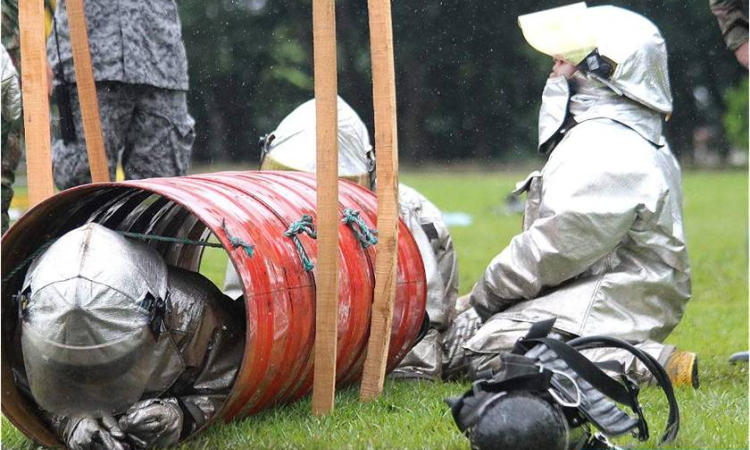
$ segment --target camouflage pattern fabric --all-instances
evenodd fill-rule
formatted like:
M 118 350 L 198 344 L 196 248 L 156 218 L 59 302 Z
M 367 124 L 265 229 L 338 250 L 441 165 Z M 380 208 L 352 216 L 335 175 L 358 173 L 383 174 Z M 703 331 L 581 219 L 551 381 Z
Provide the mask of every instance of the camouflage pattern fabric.
M 86 0 L 84 4 L 95 81 L 116 81 L 133 84 L 143 84 L 167 89 L 188 90 L 187 60 L 181 33 L 181 25 L 175 0 Z M 72 83 L 75 79 L 66 4 L 66 0 L 60 0 L 56 14 L 59 49 L 59 57 L 54 30 L 47 41 L 47 55 L 55 75 L 55 83 L 60 84 L 57 67 L 61 64 L 66 82 Z
M 120 156 L 126 178 L 131 179 L 185 175 L 189 166 L 191 151 L 195 136 L 193 118 L 188 114 L 185 91 L 162 89 L 145 85 L 137 85 L 115 82 L 98 82 L 97 87 L 101 120 L 111 179 L 115 179 L 115 170 Z M 90 173 L 82 126 L 77 90 L 71 85 L 71 100 L 77 138 L 74 142 L 66 143 L 59 137 L 53 138 L 53 171 L 55 183 L 60 190 L 90 182 Z
M 710 0 L 710 9 L 717 18 L 720 28 L 728 49 L 733 52 L 743 44 L 748 41 L 748 26 L 747 3 L 740 0 Z
M 2 43 L 12 56 L 14 51 L 20 48 L 20 38 L 18 22 L 18 0 L 2 0 Z M 17 62 L 14 57 L 14 63 L 18 63 Z

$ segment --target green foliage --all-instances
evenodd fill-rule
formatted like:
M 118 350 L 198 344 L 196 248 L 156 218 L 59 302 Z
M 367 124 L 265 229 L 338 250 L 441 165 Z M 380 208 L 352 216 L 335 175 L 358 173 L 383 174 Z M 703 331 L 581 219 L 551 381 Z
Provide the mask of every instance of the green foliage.
M 729 141 L 734 145 L 747 151 L 749 146 L 748 133 L 748 122 L 750 119 L 748 116 L 749 100 L 748 85 L 748 78 L 745 78 L 739 85 L 735 86 L 727 91 L 725 97 L 725 102 L 727 106 L 724 116 L 724 122 L 725 128 Z
M 533 157 L 537 136 L 537 116 L 543 87 L 552 62 L 526 45 L 516 21 L 518 15 L 570 3 L 570 0 L 540 0 L 535 2 L 468 0 L 459 2 L 394 2 L 392 6 L 396 65 L 400 152 L 403 160 L 415 161 L 472 159 L 508 161 Z M 197 121 L 197 139 L 193 156 L 197 162 L 238 161 L 257 163 L 257 137 L 272 131 L 284 116 L 301 103 L 313 97 L 312 42 L 312 13 L 310 0 L 225 0 L 217 2 L 180 2 L 191 79 L 190 108 Z M 644 14 L 660 27 L 668 44 L 675 113 L 664 131 L 677 152 L 692 146 L 692 130 L 698 126 L 722 123 L 724 91 L 747 75 L 724 45 L 719 28 L 705 1 L 663 0 L 621 0 L 616 4 Z M 360 114 L 372 132 L 373 121 L 367 2 L 337 1 L 337 19 L 339 93 Z M 591 0 L 589 6 L 612 3 L 608 0 Z
M 699 353 L 702 387 L 697 391 L 681 387 L 676 393 L 681 409 L 682 425 L 677 442 L 663 448 L 748 448 L 748 365 L 731 366 L 726 362 L 730 353 L 747 349 L 748 325 L 747 283 L 748 177 L 744 172 L 707 173 L 693 172 L 685 175 L 685 224 L 692 263 L 693 295 L 681 324 L 669 338 L 670 344 Z M 443 397 L 459 394 L 469 387 L 467 383 L 434 383 L 388 382 L 384 396 L 374 403 L 359 404 L 356 388 L 338 392 L 336 410 L 331 416 L 320 418 L 311 416 L 309 399 L 284 407 L 279 407 L 233 423 L 217 425 L 184 446 L 184 450 L 239 449 L 469 449 L 468 443 L 453 425 Z M 401 180 L 421 191 L 445 211 L 461 211 L 471 214 L 475 220 L 470 227 L 453 227 L 452 232 L 459 259 L 461 292 L 467 292 L 493 256 L 503 248 L 521 226 L 520 215 L 503 215 L 503 197 L 525 173 L 453 172 L 405 173 Z M 656 438 L 663 427 L 667 406 L 660 390 L 645 387 L 642 398 L 654 438 L 643 445 L 626 436 L 617 443 L 630 448 L 656 448 Z M 30 450 L 36 448 L 3 418 L 2 437 L 3 449 Z M 210 252 L 201 270 L 220 285 L 223 279 L 226 256 L 209 248 Z

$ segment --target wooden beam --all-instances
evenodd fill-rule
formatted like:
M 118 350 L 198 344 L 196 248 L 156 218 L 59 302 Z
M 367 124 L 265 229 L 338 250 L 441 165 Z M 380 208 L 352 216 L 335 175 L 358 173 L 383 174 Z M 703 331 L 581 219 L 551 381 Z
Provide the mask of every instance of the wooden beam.
M 89 47 L 86 21 L 83 0 L 67 0 L 66 6 L 68 16 L 74 65 L 76 76 L 76 82 L 90 169 L 92 182 L 110 182 L 108 163 L 104 145 L 95 84 Z
M 397 264 L 398 222 L 398 155 L 395 76 L 391 11 L 391 0 L 368 0 L 372 68 L 373 76 L 373 100 L 374 106 L 378 208 L 377 220 L 378 238 L 375 272 L 375 287 L 371 327 L 360 393 L 361 401 L 367 401 L 379 397 L 383 389 L 386 365 L 390 342 L 391 328 L 396 287 Z
M 314 353 L 314 378 L 312 402 L 312 410 L 315 415 L 323 415 L 332 412 L 334 407 L 336 371 L 338 310 L 338 263 L 339 253 L 338 230 L 340 221 L 338 207 L 337 75 L 335 9 L 334 0 L 313 0 L 314 69 L 314 84 L 316 109 L 317 189 L 317 219 L 316 306 L 316 329 Z
M 28 177 L 28 193 L 30 206 L 34 206 L 54 194 L 54 185 L 52 176 L 49 99 L 48 94 L 48 77 L 47 68 L 44 0 L 23 0 L 18 3 L 21 44 L 21 63 L 23 108 Z

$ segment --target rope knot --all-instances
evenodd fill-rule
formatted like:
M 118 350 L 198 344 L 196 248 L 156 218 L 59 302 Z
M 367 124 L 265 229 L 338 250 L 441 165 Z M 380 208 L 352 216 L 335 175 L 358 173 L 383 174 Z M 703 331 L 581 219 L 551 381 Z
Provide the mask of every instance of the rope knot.
M 349 226 L 352 230 L 363 248 L 367 248 L 378 243 L 377 235 L 377 230 L 368 227 L 363 218 L 360 217 L 360 212 L 351 208 L 345 208 L 343 214 L 342 223 Z
M 223 218 L 222 223 L 222 229 L 233 248 L 242 247 L 248 257 L 252 258 L 254 255 L 254 246 L 242 240 L 241 238 L 231 235 L 226 226 L 225 220 Z
M 305 213 L 300 220 L 293 222 L 285 232 L 285 236 L 290 237 L 294 242 L 301 261 L 305 270 L 309 272 L 313 270 L 314 266 L 307 254 L 299 238 L 299 234 L 306 233 L 310 238 L 317 239 L 317 234 L 313 224 L 313 220 L 311 216 Z

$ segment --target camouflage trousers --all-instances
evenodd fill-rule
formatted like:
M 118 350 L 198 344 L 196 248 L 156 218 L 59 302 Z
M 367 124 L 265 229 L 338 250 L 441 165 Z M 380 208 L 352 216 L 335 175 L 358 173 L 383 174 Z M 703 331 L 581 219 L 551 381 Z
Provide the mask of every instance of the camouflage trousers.
M 499 370 L 501 363 L 499 353 L 510 352 L 518 340 L 525 336 L 532 324 L 527 322 L 514 321 L 496 315 L 483 324 L 474 308 L 470 308 L 457 316 L 444 338 L 446 355 L 443 370 L 445 379 L 466 378 L 475 379 L 479 373 L 489 370 Z M 646 367 L 630 353 L 624 350 L 605 348 L 586 350 L 582 352 L 588 359 L 595 362 L 616 361 L 622 364 L 626 374 L 643 384 L 653 381 L 653 377 Z M 651 341 L 646 341 L 635 346 L 654 357 L 664 366 L 670 356 L 675 350 L 674 346 Z M 554 329 L 551 336 L 565 341 L 577 337 L 563 331 Z
M 2 128 L 2 140 L 1 144 L 2 160 L 2 234 L 6 232 L 9 226 L 9 207 L 14 194 L 12 186 L 15 180 L 15 175 L 22 153 L 21 143 L 22 121 L 6 122 L 4 119 L 1 124 Z
M 118 82 L 96 82 L 103 135 L 111 178 L 114 181 L 118 160 L 121 161 L 126 179 L 137 179 L 185 175 L 189 167 L 192 146 L 195 138 L 194 121 L 187 111 L 186 92 Z M 87 183 L 91 181 L 77 92 L 71 85 L 71 102 L 77 140 L 66 143 L 57 135 L 53 140 L 53 171 L 55 183 L 60 190 Z

